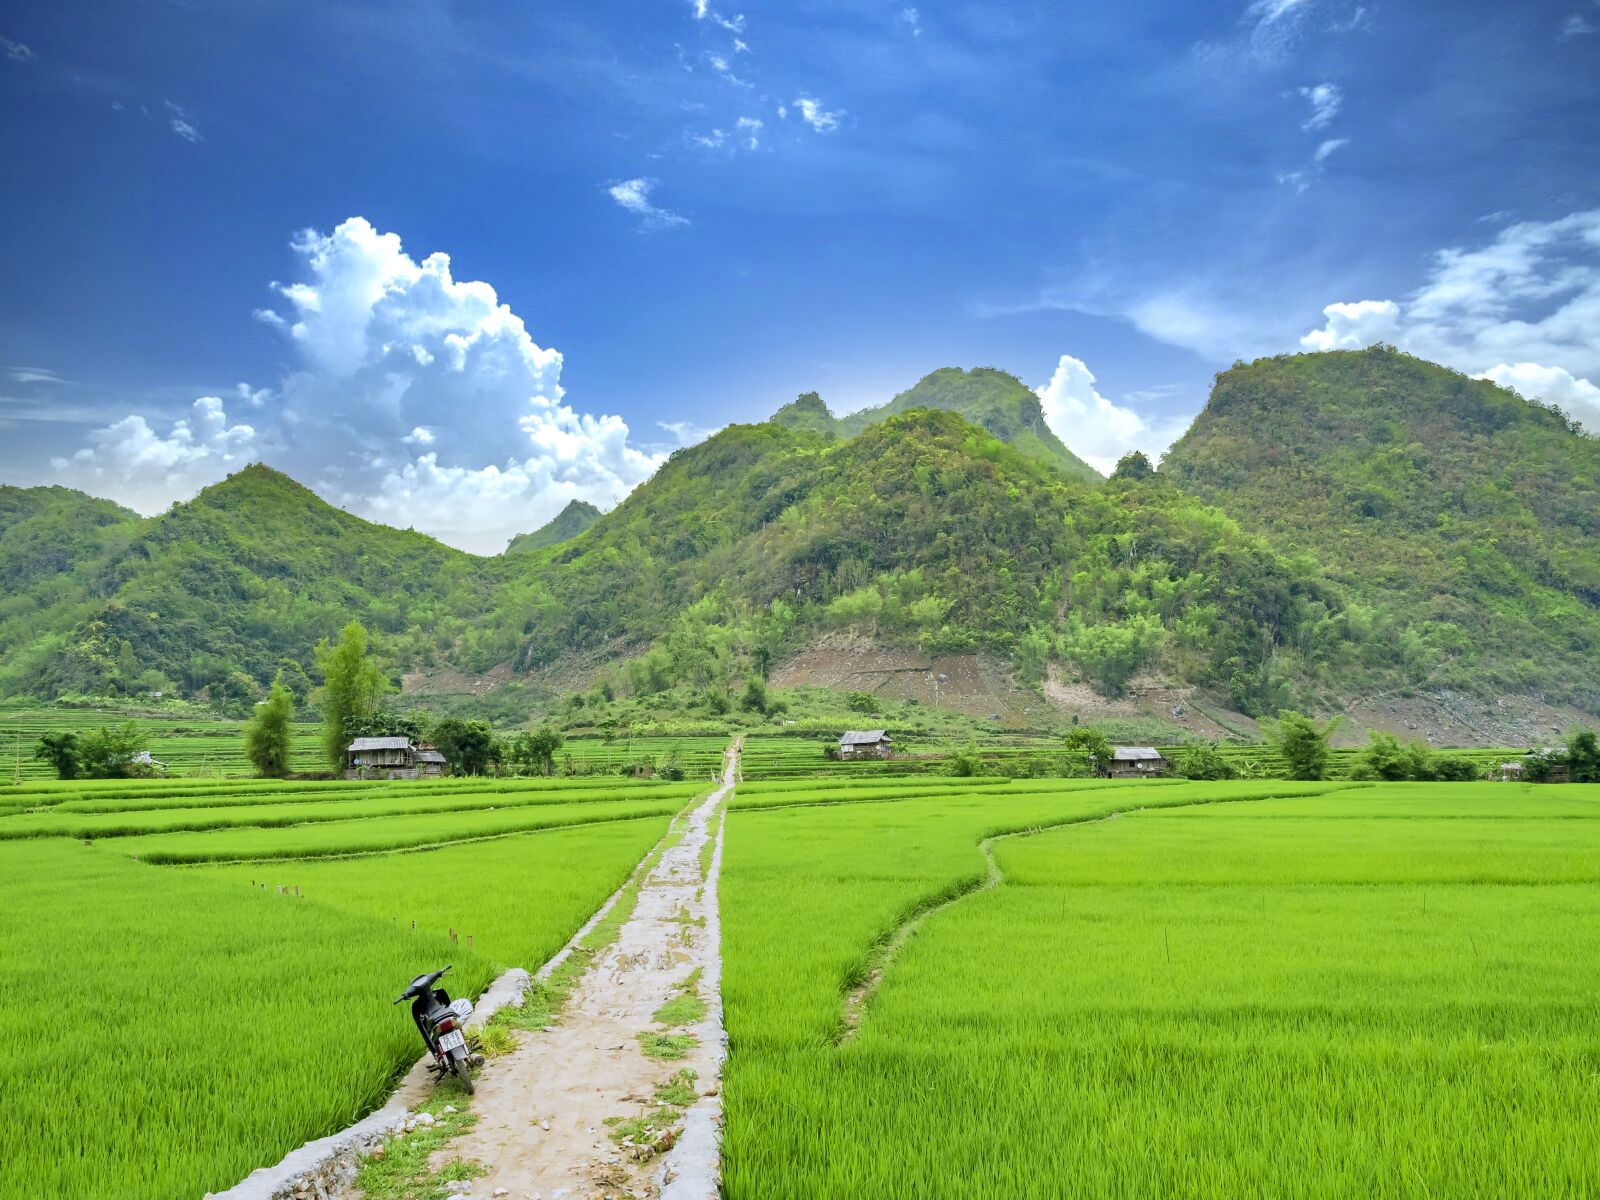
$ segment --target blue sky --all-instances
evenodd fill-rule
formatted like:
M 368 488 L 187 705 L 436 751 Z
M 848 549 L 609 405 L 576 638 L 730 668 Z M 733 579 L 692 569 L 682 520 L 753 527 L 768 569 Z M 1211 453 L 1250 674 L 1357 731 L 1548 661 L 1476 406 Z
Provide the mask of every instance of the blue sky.
M 816 388 L 837 411 L 885 400 L 937 366 L 1001 366 L 1041 389 L 1052 422 L 1074 448 L 1102 464 L 1135 445 L 1158 453 L 1203 403 L 1213 373 L 1240 357 L 1386 340 L 1555 401 L 1600 427 L 1600 4 L 1309 0 L 1100 4 L 668 0 L 607 4 L 167 0 L 79 5 L 13 0 L 0 17 L 0 150 L 8 166 L 0 230 L 10 282 L 0 295 L 0 480 L 71 483 L 151 511 L 261 457 L 356 511 L 489 551 L 578 495 L 613 504 L 677 444 Z

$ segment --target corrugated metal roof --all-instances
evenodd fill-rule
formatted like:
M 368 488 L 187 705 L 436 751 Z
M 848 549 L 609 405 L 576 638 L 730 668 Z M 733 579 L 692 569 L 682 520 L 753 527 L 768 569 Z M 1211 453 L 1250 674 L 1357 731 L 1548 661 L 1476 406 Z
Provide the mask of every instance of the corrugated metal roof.
M 868 731 L 847 731 L 840 739 L 840 745 L 851 745 L 874 744 L 888 739 L 886 731 L 881 729 Z
M 445 764 L 447 760 L 441 753 L 435 750 L 421 750 L 416 753 L 415 757 L 417 762 L 422 763 L 428 763 Z
M 1163 758 L 1157 749 L 1150 747 L 1112 746 L 1112 757 L 1114 761 L 1142 761 L 1159 760 Z
M 354 752 L 384 750 L 403 750 L 410 747 L 411 743 L 409 738 L 402 736 L 388 736 L 384 737 L 359 737 L 353 740 L 347 748 L 347 752 Z

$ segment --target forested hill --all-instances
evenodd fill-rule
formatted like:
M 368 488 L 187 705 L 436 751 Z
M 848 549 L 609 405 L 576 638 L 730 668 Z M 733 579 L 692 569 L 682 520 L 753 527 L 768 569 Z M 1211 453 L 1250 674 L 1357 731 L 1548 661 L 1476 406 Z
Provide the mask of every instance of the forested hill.
M 567 504 L 557 516 L 536 531 L 514 537 L 505 549 L 506 554 L 524 553 L 545 548 L 568 541 L 582 533 L 599 520 L 602 514 L 600 509 L 586 501 L 574 499 Z
M 1162 462 L 1161 473 L 1186 491 L 1219 506 L 1284 549 L 1314 554 L 1352 597 L 1380 618 L 1407 621 L 1415 632 L 1402 641 L 1404 674 L 1414 683 L 1541 693 L 1600 711 L 1600 444 L 1563 416 L 1496 386 L 1385 348 L 1265 359 L 1221 374 L 1207 408 Z
M 943 368 L 933 372 L 886 404 L 835 418 L 817 393 L 805 393 L 773 415 L 773 422 L 806 431 L 852 437 L 894 415 L 920 408 L 954 412 L 1012 446 L 1022 455 L 1051 466 L 1069 478 L 1091 482 L 1100 480 L 1099 473 L 1072 453 L 1046 423 L 1038 396 L 1016 377 L 990 367 L 970 370 Z
M 951 412 L 917 408 L 843 431 L 817 399 L 801 398 L 776 422 L 732 427 L 675 455 L 620 505 L 568 539 L 485 559 L 339 511 L 278 472 L 256 465 L 149 520 L 65 489 L 0 490 L 0 694 L 174 690 L 245 707 L 280 667 L 303 694 L 315 644 L 353 617 L 365 621 L 391 672 L 453 667 L 468 674 L 606 665 L 618 690 L 680 689 L 683 706 L 715 710 L 740 683 L 826 630 L 943 653 L 984 650 L 1010 660 L 1023 680 L 1039 680 L 1051 664 L 1114 695 L 1137 673 L 1205 685 L 1248 714 L 1270 713 L 1289 703 L 1328 711 L 1357 696 L 1447 682 L 1488 697 L 1509 689 L 1568 698 L 1599 712 L 1596 446 L 1552 413 L 1493 387 L 1387 352 L 1267 360 L 1225 373 L 1210 406 L 1158 472 L 1086 478 L 1059 469 L 1008 425 L 1005 440 Z

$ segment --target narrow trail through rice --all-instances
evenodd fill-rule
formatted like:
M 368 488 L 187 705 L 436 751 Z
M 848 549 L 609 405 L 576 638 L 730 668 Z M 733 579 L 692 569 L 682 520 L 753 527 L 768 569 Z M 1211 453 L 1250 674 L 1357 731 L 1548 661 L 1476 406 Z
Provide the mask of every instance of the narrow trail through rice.
M 713 834 L 713 819 L 733 787 L 738 771 L 738 746 L 724 760 L 723 784 L 690 812 L 683 833 L 642 880 L 635 906 L 613 943 L 598 956 L 574 988 L 555 1026 L 519 1035 L 517 1049 L 485 1066 L 471 1107 L 477 1124 L 440 1154 L 441 1161 L 458 1155 L 486 1166 L 488 1173 L 461 1190 L 487 1198 L 503 1187 L 514 1200 L 582 1200 L 602 1196 L 712 1199 L 717 1193 L 718 1084 L 724 1050 L 720 1006 L 720 943 L 716 887 L 720 864 L 720 828 Z M 695 1072 L 697 1098 L 670 1153 L 637 1155 L 611 1141 L 607 1118 L 633 1118 L 656 1110 L 656 1090 L 685 1067 Z M 668 1030 L 654 1021 L 653 1013 L 681 994 L 693 979 L 708 1011 L 690 1028 Z M 651 1032 L 691 1033 L 696 1040 L 683 1059 L 663 1061 L 646 1057 L 638 1035 Z M 712 842 L 710 869 L 702 873 L 703 850 Z

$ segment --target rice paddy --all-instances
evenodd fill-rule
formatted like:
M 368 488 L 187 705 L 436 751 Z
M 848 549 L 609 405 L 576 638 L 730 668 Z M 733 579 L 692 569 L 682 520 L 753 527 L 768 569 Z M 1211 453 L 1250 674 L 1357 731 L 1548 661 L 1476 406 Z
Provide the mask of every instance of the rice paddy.
M 27 784 L 0 819 L 0 967 L 14 996 L 41 1015 L 18 1025 L 39 1035 L 13 1038 L 9 1069 L 0 1074 L 0 1110 L 12 1114 L 0 1182 L 0 1196 L 192 1197 L 223 1188 L 310 1138 L 332 1132 L 374 1107 L 419 1052 L 415 1029 L 389 1002 L 417 972 L 452 962 L 451 993 L 473 996 L 503 968 L 545 961 L 623 881 L 700 787 L 612 781 L 604 787 L 450 780 L 411 785 L 128 782 L 95 785 Z M 233 865 L 157 866 L 152 862 L 221 860 Z
M 1600 1113 L 1600 936 L 1594 883 L 1600 882 L 1600 789 L 1477 785 L 1312 786 L 1273 799 L 1244 785 L 1184 785 L 918 798 L 882 804 L 838 804 L 821 788 L 815 805 L 731 812 L 724 863 L 725 997 L 732 1049 L 724 1087 L 728 1115 L 724 1191 L 729 1198 L 826 1196 L 1361 1197 L 1590 1196 L 1600 1189 L 1600 1155 L 1591 1132 Z M 920 912 L 927 914 L 886 962 L 880 955 L 896 929 Z M 875 981 L 853 1030 L 844 1016 L 861 981 Z M 1051 829 L 987 842 L 995 886 L 978 843 L 1030 823 Z
M 849 769 L 821 778 L 783 767 L 786 744 L 757 759 L 729 803 L 721 885 L 726 1025 L 724 1195 L 732 1200 L 796 1197 L 1451 1197 L 1600 1195 L 1600 829 L 1600 787 L 966 778 Z M 41 1038 L 14 1038 L 12 1069 L 0 1075 L 0 1109 L 13 1115 L 0 1196 L 198 1197 L 371 1110 L 416 1053 L 414 1030 L 387 1003 L 416 972 L 453 961 L 452 993 L 472 995 L 505 966 L 542 963 L 585 921 L 707 786 L 596 775 L 563 780 L 376 783 L 187 780 L 26 783 L 0 793 L 0 965 L 16 996 L 49 1001 Z

